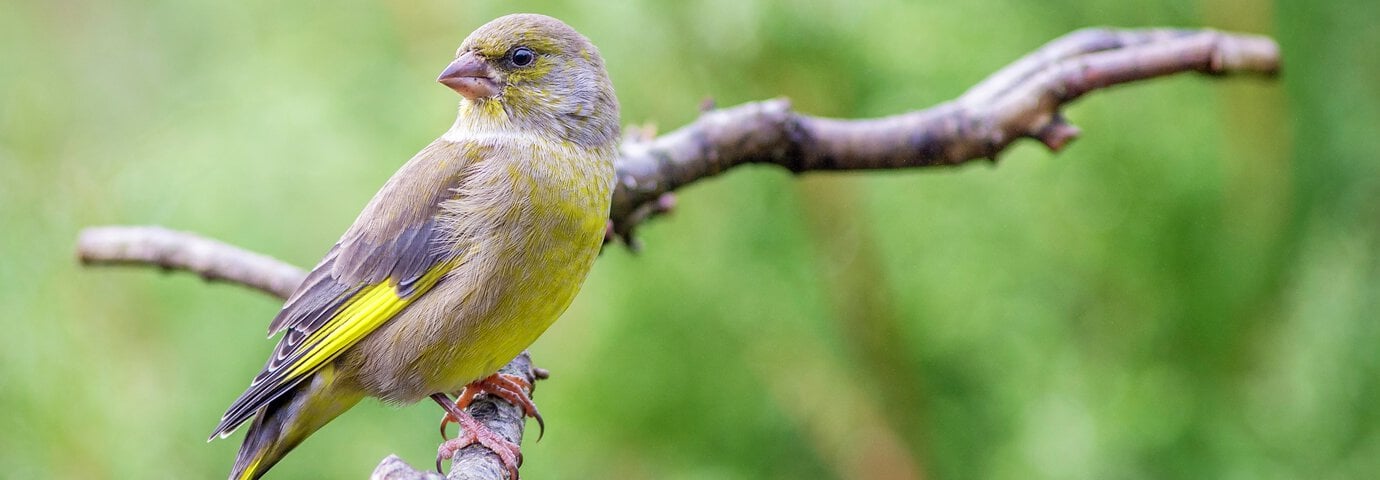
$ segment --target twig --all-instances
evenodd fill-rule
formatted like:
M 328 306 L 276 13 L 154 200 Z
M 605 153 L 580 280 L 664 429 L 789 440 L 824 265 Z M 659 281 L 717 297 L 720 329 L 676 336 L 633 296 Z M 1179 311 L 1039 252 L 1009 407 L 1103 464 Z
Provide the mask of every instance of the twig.
M 117 265 L 156 266 L 165 271 L 182 271 L 194 273 L 209 281 L 219 281 L 247 286 L 285 300 L 305 277 L 305 271 L 274 258 L 190 233 L 177 231 L 155 226 L 86 227 L 79 235 L 77 247 L 78 258 L 83 265 Z
M 793 172 L 887 169 L 956 165 L 977 159 L 995 160 L 997 155 L 1018 138 L 1035 138 L 1056 152 L 1079 135 L 1079 130 L 1065 121 L 1061 108 L 1092 90 L 1183 72 L 1199 72 L 1214 75 L 1241 74 L 1275 75 L 1279 67 L 1278 45 L 1267 37 L 1202 30 L 1133 30 L 1087 29 L 1064 35 L 987 78 L 959 98 L 928 109 L 883 118 L 846 120 L 816 117 L 795 113 L 786 99 L 775 99 L 705 112 L 691 124 L 646 142 L 628 136 L 617 164 L 618 182 L 611 213 L 612 234 L 636 250 L 635 228 L 649 218 L 665 211 L 666 195 L 683 186 L 746 163 L 776 164 Z
M 1089 92 L 1120 84 L 1183 72 L 1274 75 L 1279 70 L 1279 48 L 1270 38 L 1201 30 L 1132 30 L 1088 29 L 1061 37 L 989 77 L 955 100 L 927 109 L 884 118 L 851 120 L 821 118 L 794 113 L 784 98 L 716 110 L 706 101 L 704 113 L 690 125 L 659 137 L 646 132 L 626 137 L 617 166 L 618 182 L 611 213 L 612 235 L 635 248 L 634 228 L 649 218 L 672 210 L 675 189 L 745 163 L 776 164 L 797 173 L 822 170 L 861 170 L 956 165 L 980 158 L 993 159 L 1019 137 L 1035 138 L 1057 152 L 1080 134 L 1059 114 L 1062 107 Z M 87 265 L 143 265 L 196 273 L 207 279 L 242 284 L 285 299 L 304 276 L 301 270 L 271 258 L 191 234 L 154 227 L 101 227 L 84 230 L 78 243 L 79 258 Z M 520 443 L 524 424 L 520 408 L 487 395 L 474 403 L 469 412 L 495 432 Z M 497 456 L 478 446 L 460 450 L 454 458 L 450 479 L 502 479 L 506 474 Z M 382 480 L 439 479 L 438 475 L 414 470 L 392 455 L 380 464 L 371 478 Z M 524 353 L 503 369 L 534 380 L 545 376 Z

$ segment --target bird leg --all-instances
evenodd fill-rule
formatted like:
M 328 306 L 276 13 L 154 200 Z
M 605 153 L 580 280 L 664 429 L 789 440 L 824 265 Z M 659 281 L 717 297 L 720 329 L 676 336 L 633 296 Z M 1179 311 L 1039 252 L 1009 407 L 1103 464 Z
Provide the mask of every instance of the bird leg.
M 478 394 L 483 393 L 495 395 L 516 406 L 522 407 L 525 416 L 536 418 L 539 426 L 539 433 L 538 442 L 544 435 L 544 420 L 537 408 L 525 391 L 531 391 L 532 386 L 525 378 L 516 375 L 498 373 L 468 384 L 458 395 L 457 399 L 454 403 L 462 410 L 468 408 Z M 447 425 L 452 422 L 458 422 L 452 414 L 448 413 L 441 419 L 440 432 L 443 439 L 447 439 L 446 430 Z
M 518 466 L 523 462 L 519 446 L 490 430 L 467 413 L 444 393 L 437 393 L 430 396 L 447 412 L 447 416 L 460 425 L 462 431 L 457 438 L 444 441 L 438 448 L 436 466 L 438 473 L 444 474 L 442 463 L 444 459 L 452 458 L 456 452 L 466 447 L 477 443 L 497 454 L 503 465 L 508 471 L 510 480 L 519 480 Z

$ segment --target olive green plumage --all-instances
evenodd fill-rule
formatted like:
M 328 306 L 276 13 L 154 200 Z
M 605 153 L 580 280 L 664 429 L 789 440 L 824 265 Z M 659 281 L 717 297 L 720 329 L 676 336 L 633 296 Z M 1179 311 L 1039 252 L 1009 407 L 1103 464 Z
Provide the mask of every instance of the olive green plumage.
M 570 304 L 599 251 L 608 214 L 618 131 L 618 105 L 597 49 L 579 33 L 551 17 L 526 14 L 505 16 L 482 26 L 466 39 L 440 80 L 464 96 L 454 126 L 399 169 L 294 293 L 270 326 L 270 332 L 285 331 L 266 367 L 227 412 L 212 436 L 224 436 L 254 416 L 230 478 L 256 479 L 306 437 L 367 395 L 392 403 L 412 403 L 433 393 L 454 391 L 492 373 L 533 342 Z

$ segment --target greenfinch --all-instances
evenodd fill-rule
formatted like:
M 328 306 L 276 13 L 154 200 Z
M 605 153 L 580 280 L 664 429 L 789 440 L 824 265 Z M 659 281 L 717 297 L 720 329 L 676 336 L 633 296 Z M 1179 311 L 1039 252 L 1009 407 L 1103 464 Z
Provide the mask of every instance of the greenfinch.
M 610 205 L 619 128 L 619 106 L 598 51 L 588 39 L 557 19 L 531 13 L 496 18 L 468 36 L 437 80 L 462 95 L 456 119 L 450 129 L 404 164 L 386 183 L 288 300 L 269 326 L 270 334 L 285 332 L 263 370 L 223 416 L 211 437 L 224 437 L 252 418 L 229 478 L 236 480 L 257 479 L 304 439 L 363 398 L 374 397 L 391 404 L 410 404 L 431 396 L 448 412 L 442 420 L 460 422 L 464 435 L 441 445 L 438 459 L 475 442 L 495 451 L 516 479 L 517 446 L 486 429 L 462 410 L 477 392 L 501 395 L 535 415 L 535 408 L 521 392 L 524 381 L 494 373 L 537 339 L 571 303 L 601 249 Z M 445 393 L 464 390 L 459 406 Z

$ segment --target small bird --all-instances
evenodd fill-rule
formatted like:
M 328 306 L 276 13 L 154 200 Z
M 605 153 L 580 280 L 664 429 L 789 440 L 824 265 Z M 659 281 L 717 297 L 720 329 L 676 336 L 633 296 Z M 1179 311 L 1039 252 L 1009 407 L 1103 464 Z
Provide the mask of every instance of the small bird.
M 518 446 L 490 431 L 462 410 L 479 392 L 502 396 L 541 420 L 534 406 L 521 392 L 526 380 L 494 373 L 537 339 L 571 303 L 601 249 L 609 212 L 619 131 L 619 106 L 599 53 L 591 41 L 557 19 L 535 14 L 515 14 L 492 20 L 468 36 L 437 80 L 461 95 L 457 117 L 450 129 L 404 164 L 385 184 L 289 299 L 268 327 L 270 334 L 285 332 L 263 370 L 226 412 L 210 438 L 224 437 L 253 417 L 230 475 L 231 480 L 257 479 L 310 434 L 367 396 L 392 404 L 410 404 L 431 396 L 446 412 L 441 423 L 459 422 L 464 434 L 440 445 L 437 462 L 464 446 L 479 443 L 499 454 L 512 478 L 517 479 Z M 445 393 L 463 391 L 458 402 Z

